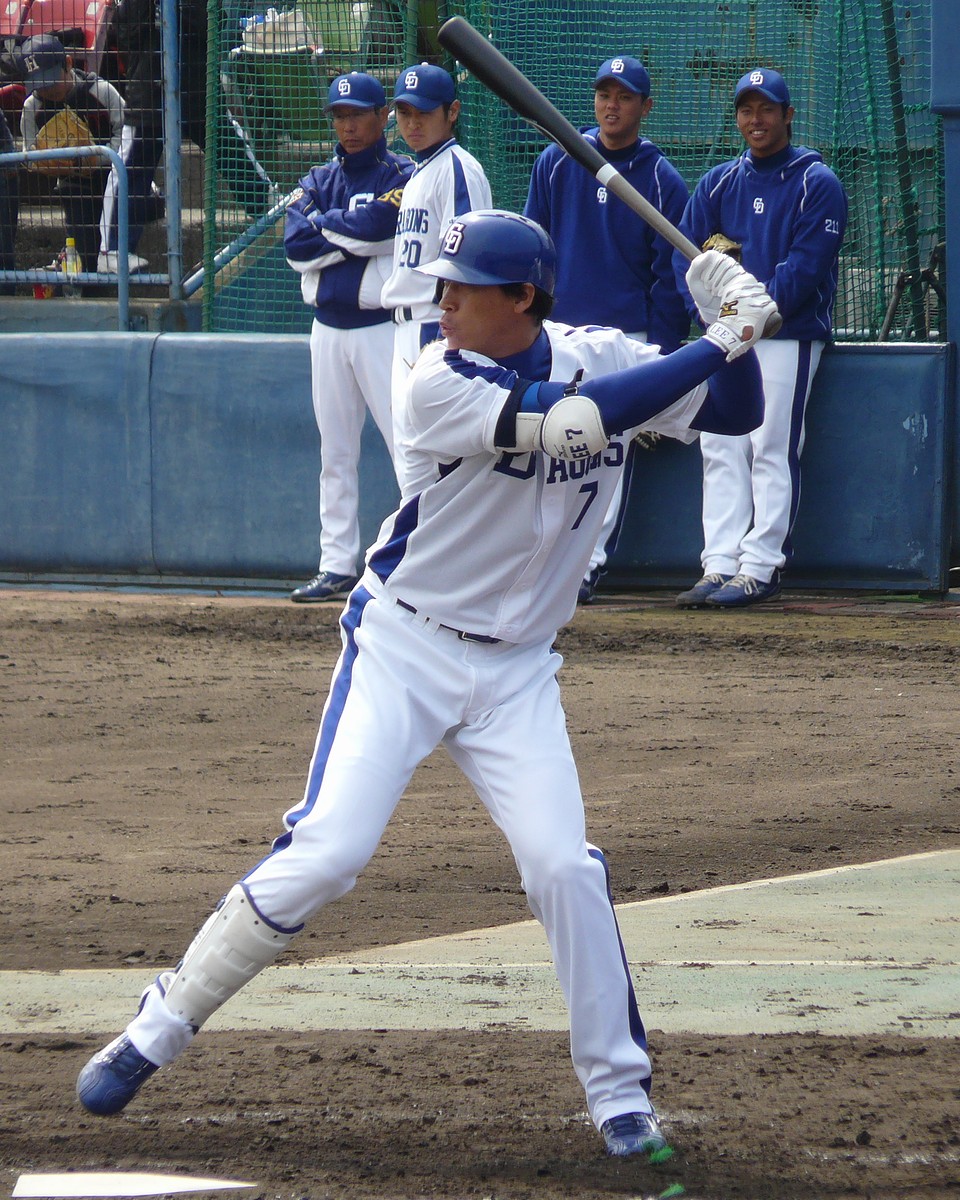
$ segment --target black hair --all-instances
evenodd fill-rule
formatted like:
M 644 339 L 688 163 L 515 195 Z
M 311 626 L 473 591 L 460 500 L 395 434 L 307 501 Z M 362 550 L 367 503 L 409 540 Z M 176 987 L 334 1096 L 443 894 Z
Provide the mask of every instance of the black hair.
M 534 296 L 526 311 L 528 315 L 541 322 L 549 318 L 554 306 L 554 298 L 542 289 L 533 285 L 535 289 Z M 509 297 L 520 299 L 523 295 L 524 283 L 508 283 L 499 285 L 504 293 Z

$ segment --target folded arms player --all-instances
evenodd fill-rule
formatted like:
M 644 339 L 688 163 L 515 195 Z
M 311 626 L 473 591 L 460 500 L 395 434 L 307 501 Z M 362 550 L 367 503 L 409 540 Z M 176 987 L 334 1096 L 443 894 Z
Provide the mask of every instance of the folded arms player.
M 411 376 L 408 397 L 412 491 L 383 527 L 341 617 L 343 649 L 327 697 L 302 802 L 288 812 L 270 853 L 231 889 L 177 964 L 148 987 L 134 1021 L 82 1069 L 77 1090 L 86 1109 L 104 1115 L 122 1110 L 149 1076 L 183 1051 L 209 1016 L 274 959 L 322 906 L 349 891 L 373 853 L 417 765 L 440 743 L 446 747 L 511 845 L 530 908 L 543 925 L 570 1014 L 570 1052 L 591 1116 L 611 1155 L 664 1154 L 667 1147 L 650 1100 L 651 1063 L 613 908 L 604 854 L 587 841 L 582 798 L 555 676 L 562 661 L 552 647 L 557 630 L 575 611 L 578 589 L 630 441 L 640 427 L 691 441 L 700 427 L 746 432 L 763 418 L 759 374 L 751 346 L 776 306 L 733 260 L 704 254 L 691 267 L 693 289 L 702 299 L 709 333 L 668 357 L 611 329 L 576 329 L 548 321 L 556 255 L 550 238 L 535 222 L 494 209 L 468 214 L 451 225 L 438 260 L 421 270 L 441 280 L 441 341 L 425 349 Z

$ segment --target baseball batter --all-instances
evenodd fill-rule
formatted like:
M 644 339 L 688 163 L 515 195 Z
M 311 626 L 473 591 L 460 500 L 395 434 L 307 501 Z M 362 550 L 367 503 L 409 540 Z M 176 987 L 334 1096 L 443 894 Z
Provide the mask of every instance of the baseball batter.
M 384 286 L 381 303 L 393 311 L 396 328 L 391 389 L 395 428 L 395 466 L 402 493 L 406 494 L 404 404 L 408 375 L 424 346 L 438 337 L 440 310 L 435 299 L 435 282 L 417 270 L 437 257 L 445 230 L 454 218 L 476 208 L 488 208 L 491 203 L 491 188 L 480 163 L 457 143 L 454 130 L 461 110 L 451 74 L 439 67 L 423 63 L 402 70 L 395 83 L 394 106 L 398 132 L 416 155 L 417 165 L 404 191 L 397 227 L 392 271 Z
M 326 701 L 302 802 L 288 812 L 271 852 L 228 893 L 174 969 L 163 972 L 144 994 L 138 1016 L 79 1073 L 78 1093 L 87 1110 L 104 1115 L 121 1110 L 156 1069 L 174 1060 L 218 1006 L 276 957 L 321 906 L 348 892 L 369 860 L 416 766 L 441 742 L 457 762 L 511 846 L 531 910 L 544 927 L 570 1015 L 572 1059 L 594 1121 L 613 1156 L 663 1152 L 666 1144 L 650 1101 L 651 1063 L 613 907 L 604 856 L 586 840 L 584 810 L 556 680 L 561 661 L 553 646 L 556 631 L 575 611 L 578 586 L 631 439 L 641 427 L 689 441 L 703 428 L 740 434 L 760 423 L 763 397 L 752 344 L 775 307 L 758 283 L 722 254 L 704 253 L 690 266 L 699 292 L 725 312 L 697 342 L 666 357 L 612 329 L 577 329 L 547 321 L 555 276 L 554 244 L 539 226 L 518 215 L 495 210 L 472 213 L 450 225 L 437 262 L 420 268 L 427 278 L 443 280 L 441 341 L 425 350 L 410 378 L 411 493 L 385 522 L 341 618 L 343 648 Z
M 537 159 L 532 172 L 524 214 L 544 226 L 560 249 L 555 318 L 574 325 L 610 325 L 671 352 L 690 334 L 690 319 L 674 275 L 672 246 L 557 145 L 549 145 Z M 638 58 L 618 54 L 599 65 L 592 87 L 596 125 L 584 130 L 584 135 L 619 172 L 673 224 L 680 224 L 689 192 L 679 172 L 653 142 L 640 135 L 641 124 L 653 108 L 650 75 Z M 630 463 L 609 508 L 578 596 L 581 603 L 592 603 L 601 574 L 617 543 L 629 486 Z
M 781 591 L 781 571 L 793 553 L 790 539 L 800 500 L 800 458 L 804 440 L 806 406 L 825 343 L 831 336 L 839 251 L 847 222 L 847 199 L 841 183 L 815 150 L 791 144 L 794 110 L 784 78 L 774 70 L 759 67 L 740 78 L 734 93 L 736 121 L 748 148 L 739 158 L 713 168 L 698 182 L 680 227 L 699 246 L 718 233 L 739 246 L 743 265 L 762 282 L 777 304 L 784 322 L 778 333 L 755 347 L 764 380 L 765 419 L 759 428 L 742 438 L 702 437 L 704 545 L 701 580 L 676 598 L 678 607 L 741 607 L 773 598 Z
M 310 339 L 313 406 L 321 438 L 321 464 L 319 485 L 320 555 L 318 574 L 290 594 L 294 602 L 318 602 L 341 599 L 355 586 L 360 549 L 358 468 L 363 425 L 368 407 L 392 457 L 393 435 L 390 393 L 394 330 L 391 313 L 380 305 L 383 282 L 391 270 L 394 238 L 402 190 L 414 167 L 410 160 L 388 151 L 384 134 L 388 112 L 383 86 L 369 74 L 352 72 L 331 81 L 327 104 L 338 139 L 334 160 L 312 169 L 299 185 L 298 194 L 286 211 L 285 246 L 288 264 L 300 274 L 302 295 L 314 314 Z

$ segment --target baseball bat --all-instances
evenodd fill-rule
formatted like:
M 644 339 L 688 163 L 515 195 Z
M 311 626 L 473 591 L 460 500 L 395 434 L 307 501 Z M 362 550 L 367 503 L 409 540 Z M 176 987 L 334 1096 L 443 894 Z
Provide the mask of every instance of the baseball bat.
M 700 249 L 678 229 L 616 170 L 601 154 L 517 68 L 486 38 L 461 16 L 453 16 L 440 26 L 437 37 L 441 45 L 453 54 L 488 88 L 520 116 L 554 142 L 634 211 L 657 233 L 690 261 L 700 253 Z M 783 323 L 778 313 L 767 321 L 763 336 L 771 336 Z

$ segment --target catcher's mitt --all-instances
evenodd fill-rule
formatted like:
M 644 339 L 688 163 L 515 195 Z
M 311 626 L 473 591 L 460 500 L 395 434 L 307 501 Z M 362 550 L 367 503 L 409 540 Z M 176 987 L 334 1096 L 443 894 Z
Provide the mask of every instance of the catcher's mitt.
M 741 262 L 742 245 L 718 231 L 707 238 L 702 247 L 704 251 L 713 249 L 734 258 L 737 262 Z
M 45 150 L 69 147 L 81 147 L 95 145 L 95 140 L 87 123 L 71 107 L 64 107 L 39 129 L 35 144 L 32 149 Z M 68 175 L 73 176 L 90 174 L 101 166 L 100 158 L 91 156 L 80 158 L 57 158 L 34 160 L 30 162 L 31 168 L 39 173 L 58 176 Z
M 642 430 L 635 435 L 634 440 L 638 447 L 644 450 L 649 451 L 654 450 L 661 440 L 662 436 L 659 432 L 651 430 Z

